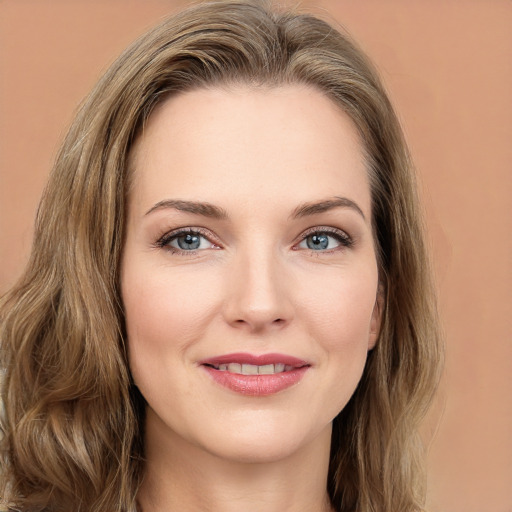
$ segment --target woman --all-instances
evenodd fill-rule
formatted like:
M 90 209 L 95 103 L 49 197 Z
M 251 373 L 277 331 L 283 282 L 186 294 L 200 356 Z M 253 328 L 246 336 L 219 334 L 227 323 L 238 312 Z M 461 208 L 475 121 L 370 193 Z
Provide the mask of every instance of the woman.
M 275 12 L 263 2 L 220 2 L 200 4 L 170 19 L 139 39 L 115 62 L 84 103 L 62 147 L 39 210 L 32 256 L 24 275 L 2 302 L 3 434 L 2 497 L 13 510 L 146 511 L 223 510 L 418 511 L 423 503 L 421 456 L 416 430 L 432 395 L 440 366 L 435 308 L 410 162 L 396 117 L 372 66 L 350 40 L 313 16 Z

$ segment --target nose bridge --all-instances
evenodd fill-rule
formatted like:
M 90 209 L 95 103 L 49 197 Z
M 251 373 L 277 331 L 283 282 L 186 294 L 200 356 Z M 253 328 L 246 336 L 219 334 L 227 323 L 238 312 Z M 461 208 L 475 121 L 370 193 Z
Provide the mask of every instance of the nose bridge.
M 262 330 L 269 327 L 281 326 L 290 321 L 292 314 L 291 302 L 287 292 L 285 273 L 282 259 L 274 247 L 267 240 L 239 249 L 236 253 L 231 271 L 228 276 L 230 292 L 228 296 L 225 310 L 228 322 L 239 327 L 243 326 L 252 331 Z

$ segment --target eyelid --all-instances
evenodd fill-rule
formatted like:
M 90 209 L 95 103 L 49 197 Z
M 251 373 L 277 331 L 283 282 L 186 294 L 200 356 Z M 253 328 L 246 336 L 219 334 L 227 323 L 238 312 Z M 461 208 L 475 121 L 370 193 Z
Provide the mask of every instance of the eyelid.
M 310 251 L 316 254 L 335 252 L 336 251 L 352 247 L 354 243 L 353 238 L 344 230 L 337 228 L 325 226 L 315 226 L 301 233 L 300 238 L 297 243 L 294 244 L 293 249 L 295 250 L 299 250 L 297 246 L 309 236 L 315 234 L 326 234 L 331 235 L 340 242 L 341 247 L 319 251 L 310 249 Z
M 184 227 L 182 228 L 177 228 L 166 232 L 161 236 L 158 239 L 154 245 L 159 248 L 165 249 L 174 253 L 184 253 L 187 255 L 192 255 L 205 249 L 197 249 L 185 251 L 168 245 L 171 241 L 181 235 L 191 234 L 197 234 L 209 241 L 213 245 L 219 246 L 220 244 L 215 236 L 207 229 L 200 227 Z

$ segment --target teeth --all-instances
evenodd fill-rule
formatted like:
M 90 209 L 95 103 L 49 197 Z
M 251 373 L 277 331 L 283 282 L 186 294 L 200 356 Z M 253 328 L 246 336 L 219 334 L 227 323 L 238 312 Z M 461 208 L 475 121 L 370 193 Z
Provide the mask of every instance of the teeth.
M 244 375 L 270 375 L 293 370 L 293 366 L 283 364 L 283 363 L 272 364 L 257 366 L 257 365 L 233 363 L 221 364 L 214 367 L 220 371 L 230 371 L 228 372 Z
M 241 373 L 244 375 L 257 375 L 258 373 L 258 366 L 254 365 L 246 364 L 242 364 Z
M 259 366 L 258 369 L 258 373 L 261 374 L 273 374 L 275 373 L 275 369 L 273 364 L 269 364 L 267 365 Z

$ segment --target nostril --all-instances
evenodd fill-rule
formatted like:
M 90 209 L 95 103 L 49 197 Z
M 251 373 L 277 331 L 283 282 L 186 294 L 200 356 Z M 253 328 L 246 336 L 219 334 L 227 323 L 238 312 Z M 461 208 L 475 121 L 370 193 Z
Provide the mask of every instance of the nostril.
M 286 319 L 278 318 L 268 323 L 270 324 L 267 325 L 282 325 L 286 323 Z M 251 325 L 256 325 L 257 323 L 258 322 L 252 323 L 248 320 L 242 319 L 237 319 L 236 321 L 235 319 L 235 324 L 240 325 L 246 324 Z

